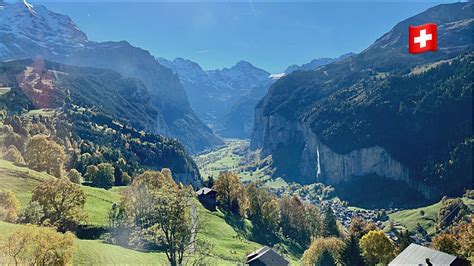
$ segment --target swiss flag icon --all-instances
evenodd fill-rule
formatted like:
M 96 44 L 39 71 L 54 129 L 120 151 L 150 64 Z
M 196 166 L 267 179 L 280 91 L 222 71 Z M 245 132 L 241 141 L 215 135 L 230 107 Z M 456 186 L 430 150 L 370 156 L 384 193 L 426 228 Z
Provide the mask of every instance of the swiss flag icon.
M 433 23 L 429 23 L 424 25 L 416 26 L 409 26 L 409 53 L 415 54 L 424 52 L 429 51 L 437 51 L 437 25 Z

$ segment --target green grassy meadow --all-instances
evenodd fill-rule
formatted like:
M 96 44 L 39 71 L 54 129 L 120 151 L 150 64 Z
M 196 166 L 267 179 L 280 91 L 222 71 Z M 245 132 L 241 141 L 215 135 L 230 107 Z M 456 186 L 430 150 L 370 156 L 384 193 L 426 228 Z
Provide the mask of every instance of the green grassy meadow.
M 279 188 L 289 185 L 281 178 L 273 178 L 266 173 L 268 166 L 254 169 L 247 164 L 256 162 L 250 162 L 247 157 L 251 155 L 248 150 L 249 144 L 249 140 L 231 139 L 226 139 L 225 141 L 226 145 L 222 147 L 204 154 L 193 157 L 197 164 L 204 179 L 208 179 L 210 176 L 217 178 L 220 173 L 226 171 L 237 173 L 243 182 L 248 181 L 263 181 L 266 187 L 275 188 Z
M 404 210 L 396 212 L 389 214 L 389 220 L 393 221 L 401 225 L 396 227 L 400 229 L 408 230 L 411 232 L 416 232 L 417 223 L 419 223 L 430 235 L 435 233 L 435 229 L 438 213 L 442 205 L 441 201 L 434 204 L 427 206 L 414 209 Z M 474 210 L 474 199 L 462 198 L 465 204 L 472 210 Z M 421 210 L 424 210 L 424 215 L 421 215 Z
M 218 211 L 212 212 L 206 209 L 196 200 L 200 227 L 199 238 L 208 241 L 212 246 L 212 263 L 218 265 L 234 265 L 239 262 L 243 262 L 247 254 L 261 247 L 262 245 L 246 239 L 245 234 L 226 223 L 224 214 Z M 100 240 L 87 240 L 77 239 L 74 260 L 74 264 L 78 265 L 129 264 L 143 264 L 166 265 L 166 257 L 164 253 L 154 252 L 142 252 L 104 243 Z M 47 174 L 34 171 L 24 167 L 19 167 L 8 161 L 0 160 L 0 189 L 12 190 L 18 197 L 23 208 L 27 205 L 31 197 L 31 192 L 35 186 L 48 179 L 55 178 Z M 82 186 L 87 196 L 85 209 L 89 216 L 88 224 L 98 226 L 107 226 L 107 213 L 114 202 L 120 202 L 120 192 L 125 187 L 115 187 L 110 190 Z M 8 235 L 19 225 L 0 222 L 0 243 L 8 239 Z

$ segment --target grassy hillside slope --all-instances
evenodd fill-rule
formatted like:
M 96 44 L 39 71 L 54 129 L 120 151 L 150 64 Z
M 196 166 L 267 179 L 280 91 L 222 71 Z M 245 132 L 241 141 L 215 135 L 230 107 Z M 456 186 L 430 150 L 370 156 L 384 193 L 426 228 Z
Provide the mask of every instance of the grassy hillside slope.
M 213 263 L 220 265 L 233 265 L 244 260 L 245 255 L 260 247 L 260 244 L 245 239 L 244 234 L 237 231 L 230 225 L 226 223 L 224 215 L 220 212 L 211 212 L 205 209 L 196 201 L 202 229 L 198 237 L 211 243 L 212 247 Z M 142 252 L 104 243 L 99 240 L 85 240 L 77 239 L 76 244 L 76 250 L 74 258 L 74 264 L 96 265 L 101 264 L 166 264 L 166 259 L 164 253 L 150 252 Z M 35 186 L 47 179 L 54 178 L 44 173 L 40 173 L 23 167 L 18 167 L 7 161 L 0 160 L 0 189 L 9 189 L 16 193 L 23 207 L 27 205 L 31 197 L 31 192 Z M 115 187 L 110 190 L 82 186 L 87 196 L 85 209 L 89 215 L 88 224 L 102 226 L 107 225 L 107 213 L 113 203 L 120 200 L 119 193 L 124 187 Z M 19 225 L 0 222 L 0 244 L 7 239 L 9 234 Z
M 429 235 L 435 233 L 435 228 L 438 215 L 439 211 L 442 206 L 441 201 L 431 205 L 414 209 L 403 210 L 389 214 L 389 219 L 399 224 L 399 229 L 406 229 L 411 232 L 415 232 L 417 227 L 417 222 L 426 230 Z M 464 197 L 463 200 L 466 205 L 472 210 L 474 210 L 474 200 Z M 424 211 L 424 215 L 421 215 L 421 211 Z

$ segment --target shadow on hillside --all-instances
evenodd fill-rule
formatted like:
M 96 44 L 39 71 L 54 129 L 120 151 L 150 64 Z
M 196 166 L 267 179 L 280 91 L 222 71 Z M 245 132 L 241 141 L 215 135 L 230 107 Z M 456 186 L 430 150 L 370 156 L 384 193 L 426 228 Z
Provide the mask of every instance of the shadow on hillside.
M 280 252 L 282 252 L 295 257 L 301 257 L 305 249 L 295 242 L 287 239 L 283 237 L 279 234 L 265 228 L 258 227 L 253 225 L 251 221 L 243 219 L 240 216 L 228 213 L 226 213 L 224 217 L 226 223 L 233 227 L 234 230 L 240 235 L 251 241 L 264 245 L 276 248 Z
M 405 182 L 391 179 L 372 174 L 370 175 L 355 177 L 349 181 L 338 184 L 335 191 L 337 196 L 344 200 L 349 202 L 349 205 L 354 206 L 371 209 L 390 208 L 415 208 L 425 206 L 434 203 L 429 201 L 419 192 L 409 187 Z

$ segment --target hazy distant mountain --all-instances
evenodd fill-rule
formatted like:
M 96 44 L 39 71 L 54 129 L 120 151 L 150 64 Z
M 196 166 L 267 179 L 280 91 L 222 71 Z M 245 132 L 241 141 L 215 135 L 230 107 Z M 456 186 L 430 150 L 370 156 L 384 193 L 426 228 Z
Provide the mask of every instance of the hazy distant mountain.
M 220 70 L 203 70 L 198 63 L 182 58 L 177 58 L 172 61 L 161 58 L 158 59 L 161 64 L 172 69 L 179 76 L 189 98 L 191 105 L 200 117 L 205 121 L 220 135 L 225 137 L 240 138 L 249 138 L 252 130 L 254 119 L 254 110 L 257 103 L 267 92 L 270 85 L 284 75 L 292 72 L 295 70 L 310 70 L 348 57 L 354 54 L 350 53 L 334 59 L 330 58 L 316 59 L 308 63 L 301 66 L 294 65 L 289 67 L 285 73 L 281 75 L 273 75 L 261 69 L 257 68 L 250 63 L 245 61 L 241 61 L 231 68 L 224 68 Z
M 353 53 L 349 53 L 337 58 L 331 58 L 315 59 L 308 63 L 301 66 L 295 65 L 288 67 L 285 73 L 270 75 L 271 82 L 265 84 L 265 85 L 253 88 L 249 93 L 241 97 L 239 100 L 225 116 L 219 120 L 216 127 L 216 131 L 223 136 L 237 138 L 250 138 L 254 124 L 255 114 L 255 108 L 257 104 L 261 99 L 267 93 L 269 86 L 279 79 L 297 70 L 314 70 L 317 68 L 336 61 L 341 60 L 353 55 Z
M 445 195 L 460 195 L 465 188 L 472 187 L 472 146 L 474 142 L 472 133 L 473 49 L 472 34 L 474 27 L 473 2 L 439 5 L 401 22 L 360 54 L 320 67 L 314 71 L 297 71 L 283 77 L 272 85 L 268 93 L 257 105 L 255 126 L 252 137 L 252 147 L 261 148 L 264 155 L 271 155 L 278 175 L 282 175 L 287 179 L 304 183 L 323 181 L 333 185 L 349 199 L 364 201 L 371 195 L 377 195 L 377 200 L 367 200 L 372 204 L 379 202 L 404 204 L 418 197 L 434 201 Z M 429 21 L 438 24 L 438 51 L 416 55 L 408 54 L 408 25 L 419 25 Z M 413 200 L 419 204 L 421 200 Z
M 329 64 L 333 62 L 347 58 L 356 54 L 352 53 L 348 53 L 336 58 L 322 58 L 314 59 L 310 62 L 302 65 L 300 66 L 295 64 L 290 66 L 285 70 L 284 74 L 289 74 L 297 70 L 314 70 L 319 67 Z
M 243 121 L 253 121 L 253 111 L 254 105 L 246 105 L 251 109 L 244 112 L 239 112 L 239 121 L 235 120 L 222 121 L 229 113 L 236 109 L 235 105 L 239 104 L 247 98 L 255 96 L 255 91 L 259 91 L 257 100 L 265 94 L 268 87 L 274 80 L 269 73 L 252 65 L 251 63 L 242 60 L 232 67 L 215 70 L 204 70 L 196 63 L 186 59 L 181 58 L 177 58 L 172 61 L 160 58 L 160 63 L 172 69 L 179 76 L 189 98 L 191 105 L 200 117 L 215 129 L 220 134 L 226 137 L 243 137 L 240 131 L 244 126 Z
M 143 81 L 151 97 L 151 104 L 156 110 L 156 118 L 153 124 L 146 127 L 153 128 L 155 132 L 177 138 L 192 152 L 197 152 L 213 147 L 222 143 L 205 124 L 203 124 L 190 107 L 186 94 L 177 76 L 173 74 L 171 70 L 163 66 L 147 51 L 133 46 L 126 42 L 108 42 L 98 43 L 87 40 L 86 34 L 81 31 L 69 17 L 52 12 L 40 5 L 33 6 L 25 1 L 14 3 L 0 3 L 0 60 L 43 57 L 49 60 L 61 62 L 74 65 L 107 68 L 117 71 L 126 77 L 137 78 Z

